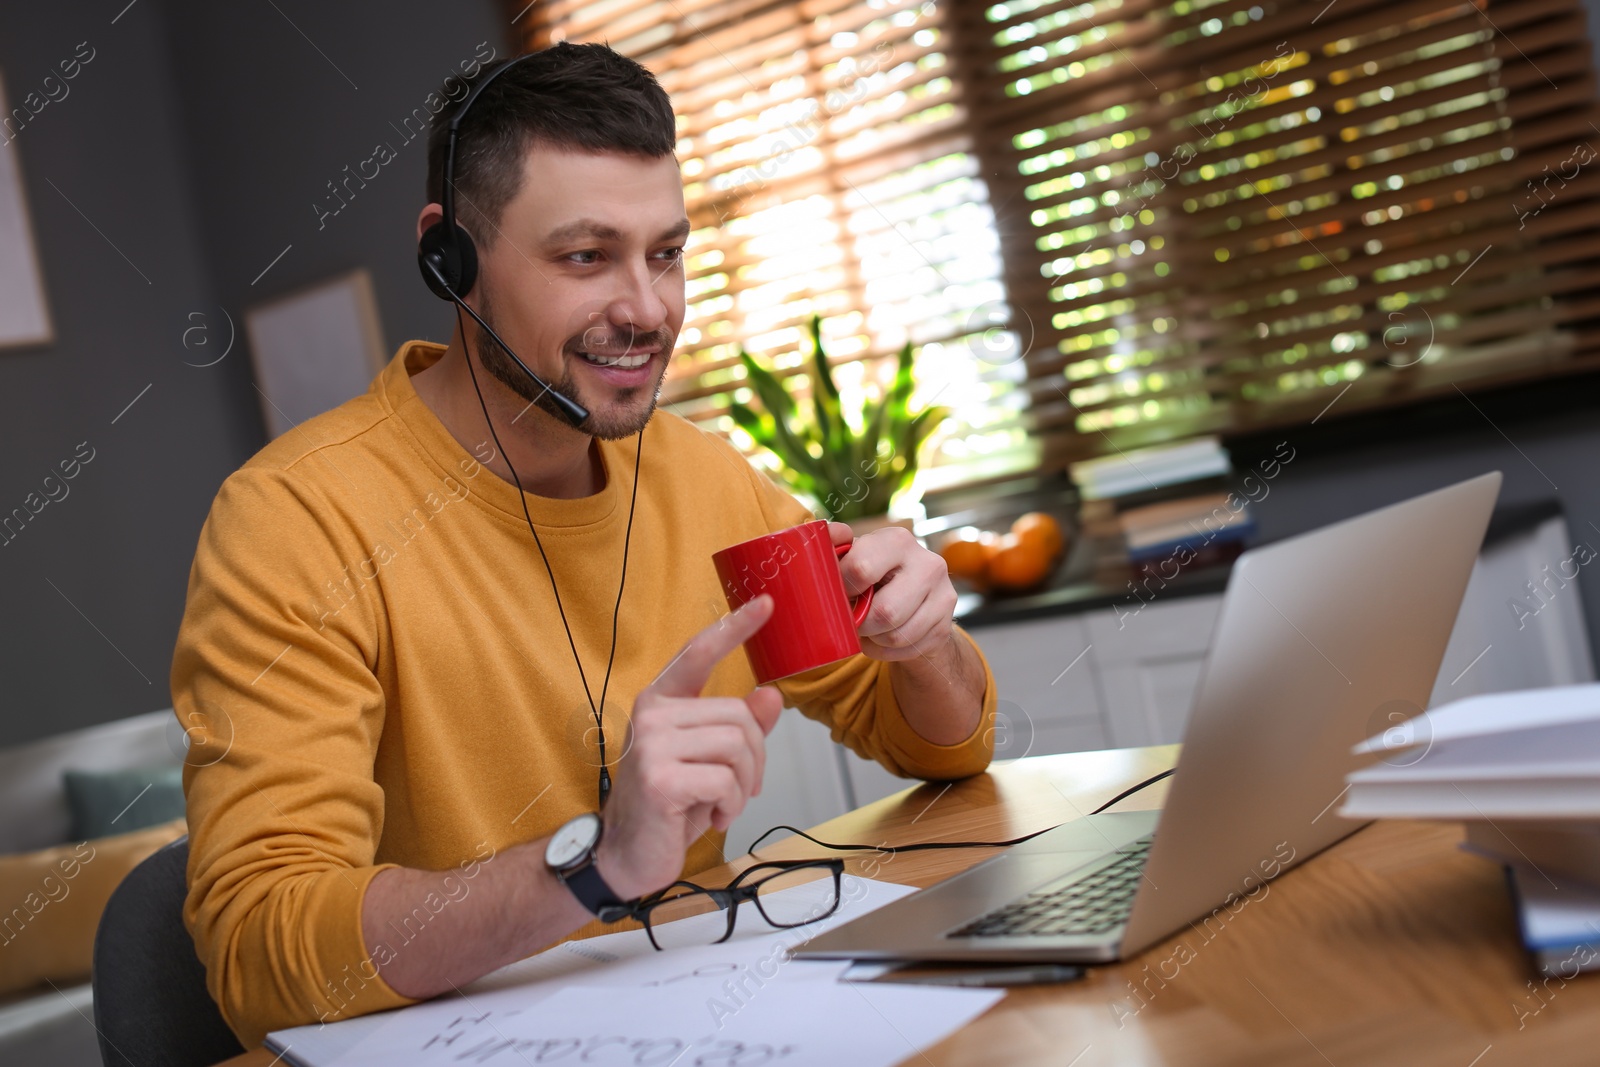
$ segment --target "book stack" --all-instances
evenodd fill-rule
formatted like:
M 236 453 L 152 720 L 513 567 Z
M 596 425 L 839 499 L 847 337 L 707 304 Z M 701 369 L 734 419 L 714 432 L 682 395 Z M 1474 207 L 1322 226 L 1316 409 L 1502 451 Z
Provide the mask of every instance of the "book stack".
M 1152 493 L 1160 494 L 1169 487 L 1210 478 L 1222 478 L 1231 472 L 1230 458 L 1217 437 L 1207 436 L 1175 444 L 1146 447 L 1073 463 L 1069 467 L 1070 475 L 1084 501 L 1142 497 Z
M 1438 707 L 1372 738 L 1355 749 L 1360 754 L 1381 754 L 1382 759 L 1349 775 L 1342 815 L 1354 818 L 1397 818 L 1460 821 L 1466 825 L 1464 848 L 1505 865 L 1517 901 L 1524 942 L 1543 973 L 1568 977 L 1582 970 L 1600 969 L 1600 683 L 1479 695 Z
M 1144 568 L 1168 579 L 1182 567 L 1200 567 L 1229 560 L 1237 556 L 1256 529 L 1247 504 L 1233 494 L 1219 492 L 1186 497 L 1129 509 L 1118 514 L 1117 521 L 1125 542 L 1128 558 L 1136 570 Z
M 1172 579 L 1179 570 L 1225 562 L 1237 556 L 1256 529 L 1243 499 L 1226 491 L 1231 459 L 1216 436 L 1207 436 L 1178 443 L 1130 450 L 1071 464 L 1068 469 L 1083 502 L 1081 514 L 1085 536 L 1098 543 L 1096 556 L 1107 568 L 1106 578 L 1131 568 L 1135 578 Z
M 1525 866 L 1509 863 L 1506 868 L 1509 885 L 1517 907 L 1522 938 L 1538 970 L 1548 976 L 1567 980 L 1582 972 L 1600 969 L 1600 889 L 1589 883 L 1544 876 Z

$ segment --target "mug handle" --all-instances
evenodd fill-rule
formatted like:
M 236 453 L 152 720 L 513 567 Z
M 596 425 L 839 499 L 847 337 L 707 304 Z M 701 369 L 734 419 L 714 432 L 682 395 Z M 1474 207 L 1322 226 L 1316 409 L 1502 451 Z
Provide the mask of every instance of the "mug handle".
M 862 625 L 870 608 L 875 588 L 870 585 L 857 599 L 852 606 L 852 617 L 853 625 L 858 628 Z M 834 546 L 836 560 L 843 557 L 852 547 L 853 542 L 847 542 Z

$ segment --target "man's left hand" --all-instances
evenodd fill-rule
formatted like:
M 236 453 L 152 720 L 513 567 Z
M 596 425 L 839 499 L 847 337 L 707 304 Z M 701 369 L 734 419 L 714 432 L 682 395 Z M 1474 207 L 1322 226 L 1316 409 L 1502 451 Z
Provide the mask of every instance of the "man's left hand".
M 847 593 L 854 599 L 870 587 L 876 587 L 872 605 L 858 632 L 863 654 L 882 661 L 902 661 L 939 652 L 947 648 L 954 634 L 952 621 L 957 598 L 943 558 L 922 547 L 910 530 L 894 526 L 884 527 L 852 539 L 852 529 L 845 523 L 829 521 L 828 528 L 833 545 L 851 543 L 851 548 L 839 561 Z

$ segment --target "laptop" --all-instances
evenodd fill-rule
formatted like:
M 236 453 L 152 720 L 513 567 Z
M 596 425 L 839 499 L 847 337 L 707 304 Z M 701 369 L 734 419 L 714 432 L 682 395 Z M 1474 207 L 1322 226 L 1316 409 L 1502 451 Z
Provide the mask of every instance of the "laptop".
M 1261 885 L 1365 825 L 1336 814 L 1348 772 L 1372 758 L 1352 755 L 1353 746 L 1388 727 L 1395 708 L 1426 706 L 1501 484 L 1497 471 L 1242 554 L 1233 565 L 1163 810 L 1088 814 L 1015 846 L 960 874 L 828 931 L 794 950 L 797 957 L 992 962 L 1104 962 L 1127 958 L 1226 904 L 1256 897 Z

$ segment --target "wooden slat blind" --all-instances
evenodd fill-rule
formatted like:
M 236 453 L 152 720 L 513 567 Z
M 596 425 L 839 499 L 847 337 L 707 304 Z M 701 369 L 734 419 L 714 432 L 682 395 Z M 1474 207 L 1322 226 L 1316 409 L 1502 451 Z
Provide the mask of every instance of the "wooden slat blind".
M 1578 0 L 937 0 L 553 0 L 523 18 L 527 44 L 604 39 L 653 69 L 675 101 L 691 222 L 690 311 L 665 398 L 685 416 L 727 429 L 725 391 L 739 387 L 738 344 L 773 357 L 798 376 L 800 327 L 814 311 L 829 319 L 831 351 L 859 387 L 907 337 L 926 346 L 920 372 L 962 416 L 940 451 L 948 481 L 1065 462 L 1110 450 L 1208 432 L 1248 431 L 1600 366 L 1600 115 L 1583 10 Z
M 1008 320 L 994 218 L 971 146 L 970 120 L 945 53 L 944 7 L 921 0 L 562 0 L 537 6 L 522 22 L 530 49 L 558 40 L 603 40 L 650 67 L 674 101 L 688 212 L 694 229 L 688 245 L 688 314 L 662 400 L 683 416 L 740 436 L 726 415 L 728 393 L 741 388 L 740 345 L 778 369 L 798 397 L 808 396 L 803 347 L 804 327 L 814 313 L 824 316 L 826 342 L 844 391 L 876 389 L 893 370 L 893 355 L 907 339 L 920 346 L 918 399 L 953 406 L 957 415 L 923 459 L 955 476 L 1028 467 L 1037 461 L 1020 417 L 1022 373 L 1019 344 L 993 327 Z
M 1199 433 L 1253 430 L 1338 415 L 1448 392 L 1600 367 L 1600 134 L 1590 49 L 1578 0 L 1337 0 L 1330 4 L 1263 0 L 1020 2 L 950 5 L 951 63 L 966 91 L 975 140 L 996 203 L 1009 297 L 1036 334 L 1027 362 L 1027 422 L 1047 467 L 1095 453 Z

